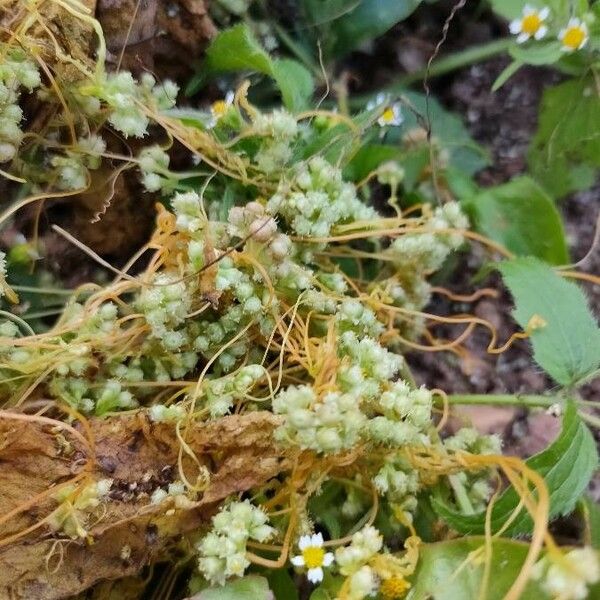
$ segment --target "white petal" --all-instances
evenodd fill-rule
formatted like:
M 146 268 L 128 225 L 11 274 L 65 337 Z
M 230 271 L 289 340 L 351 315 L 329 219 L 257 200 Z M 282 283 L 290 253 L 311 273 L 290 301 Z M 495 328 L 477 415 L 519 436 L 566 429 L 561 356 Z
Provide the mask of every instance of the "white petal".
M 548 29 L 545 25 L 541 25 L 534 35 L 535 39 L 538 40 L 542 39 L 547 33 Z
M 521 19 L 518 19 L 511 21 L 509 25 L 509 29 L 510 33 L 515 35 L 520 33 L 522 28 L 522 21 Z
M 545 20 L 549 17 L 550 13 L 550 10 L 548 6 L 541 8 L 538 14 L 541 20 Z
M 522 32 L 524 33 L 520 33 L 517 37 L 516 40 L 518 44 L 521 44 L 527 41 L 529 38 L 530 37 L 528 33 Z
M 575 27 L 579 27 L 580 25 L 580 21 L 578 18 L 574 17 L 571 17 L 567 25 L 567 28 Z
M 330 552 L 326 552 L 323 558 L 323 566 L 326 567 L 330 566 L 333 563 L 334 559 L 334 554 Z
M 382 127 L 385 127 L 387 124 L 384 118 L 383 117 L 379 117 L 377 120 L 378 125 Z
M 323 545 L 323 538 L 321 533 L 319 532 L 320 533 L 313 534 L 311 541 L 311 545 L 315 547 L 322 547 Z
M 375 100 L 377 105 L 380 105 L 386 102 L 387 96 L 384 92 L 379 92 L 377 95 Z
M 322 581 L 323 579 L 323 571 L 321 567 L 316 567 L 318 568 L 313 568 L 308 570 L 307 575 L 308 580 L 313 583 L 318 583 Z
M 290 561 L 294 566 L 300 567 L 305 565 L 305 562 L 303 556 L 299 555 L 291 558 Z
M 371 100 L 367 103 L 366 108 L 366 110 L 371 111 L 369 110 L 373 110 L 376 106 L 376 103 L 372 100 Z
M 589 38 L 588 37 L 587 35 L 586 35 L 579 46 L 578 45 L 578 49 L 582 49 L 587 43 Z
M 526 16 L 537 12 L 537 9 L 529 4 L 525 4 L 523 10 L 523 15 L 525 15 Z
M 225 103 L 228 105 L 232 105 L 235 97 L 235 93 L 231 90 L 229 90 L 226 95 L 225 98 Z
M 311 536 L 309 535 L 304 535 L 300 537 L 298 544 L 299 549 L 302 551 L 308 547 L 311 546 Z

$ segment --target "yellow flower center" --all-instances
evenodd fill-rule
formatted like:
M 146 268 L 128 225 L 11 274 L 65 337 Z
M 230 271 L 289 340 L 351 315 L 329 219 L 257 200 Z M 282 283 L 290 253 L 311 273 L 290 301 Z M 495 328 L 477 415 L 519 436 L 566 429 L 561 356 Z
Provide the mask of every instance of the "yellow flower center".
M 585 38 L 585 31 L 580 27 L 577 26 L 568 28 L 564 34 L 562 39 L 563 45 L 569 48 L 574 49 L 578 49 L 584 40 Z
M 383 111 L 382 116 L 383 121 L 388 122 L 392 122 L 394 119 L 394 112 L 392 107 L 388 107 Z
M 522 32 L 530 35 L 534 35 L 542 25 L 542 20 L 537 13 L 532 13 L 523 17 L 521 25 Z
M 380 587 L 380 592 L 385 600 L 396 600 L 402 598 L 406 593 L 410 587 L 410 584 L 402 577 L 392 577 L 383 581 Z
M 211 110 L 213 114 L 217 117 L 222 117 L 228 109 L 228 104 L 223 100 L 219 100 L 214 102 L 211 106 Z
M 306 567 L 310 569 L 315 568 L 322 567 L 325 553 L 325 551 L 322 547 L 311 546 L 304 549 L 302 552 L 303 557 Z

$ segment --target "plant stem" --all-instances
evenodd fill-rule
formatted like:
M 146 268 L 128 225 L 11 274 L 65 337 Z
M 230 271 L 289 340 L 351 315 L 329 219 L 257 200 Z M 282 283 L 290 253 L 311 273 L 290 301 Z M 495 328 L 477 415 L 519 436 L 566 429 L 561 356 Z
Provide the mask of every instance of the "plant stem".
M 449 395 L 448 400 L 450 404 L 475 405 L 510 405 L 526 407 L 542 407 L 547 408 L 560 402 L 559 398 L 551 396 L 537 395 L 485 394 L 466 394 L 462 395 Z
M 446 56 L 434 62 L 429 70 L 429 78 L 437 77 L 488 59 L 503 53 L 514 43 L 514 38 L 502 38 L 502 39 L 475 46 Z M 387 86 L 381 89 L 381 91 L 392 95 L 400 93 L 410 85 L 425 78 L 427 72 L 426 68 L 403 75 Z M 362 106 L 372 94 L 353 97 L 352 106 Z
M 458 478 L 456 473 L 447 477 L 454 492 L 455 498 L 463 514 L 468 515 L 473 515 L 475 511 L 471 503 L 465 488 L 461 481 Z

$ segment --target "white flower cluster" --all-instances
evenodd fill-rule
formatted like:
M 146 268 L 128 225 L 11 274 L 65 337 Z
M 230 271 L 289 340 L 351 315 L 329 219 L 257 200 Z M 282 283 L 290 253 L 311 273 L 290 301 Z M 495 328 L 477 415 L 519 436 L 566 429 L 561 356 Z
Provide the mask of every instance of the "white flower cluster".
M 541 581 L 542 588 L 553 598 L 558 598 L 562 600 L 583 600 L 590 597 L 587 587 L 600 581 L 600 558 L 598 552 L 591 547 L 575 548 L 563 556 L 550 561 L 549 557 L 545 557 L 535 565 L 532 574 L 533 578 Z
M 192 302 L 191 296 L 185 282 L 175 273 L 161 272 L 156 275 L 150 285 L 143 288 L 137 301 L 137 307 L 144 315 L 147 322 L 150 326 L 154 337 L 161 339 L 174 349 L 173 346 L 182 345 L 185 341 L 184 333 L 173 329 L 182 324 L 190 310 Z M 172 341 L 170 337 L 178 338 Z
M 24 52 L 12 49 L 8 50 L 2 46 L 2 60 L 0 64 L 0 164 L 13 159 L 21 142 L 23 133 L 19 127 L 24 113 L 18 104 L 19 96 L 19 90 L 21 86 L 31 91 L 41 85 L 40 75 L 34 62 L 27 58 Z
M 359 339 L 355 333 L 348 331 L 341 335 L 338 350 L 338 354 L 342 361 L 338 370 L 337 381 L 341 390 L 363 399 L 373 399 L 382 391 L 384 385 L 396 375 L 403 363 L 402 356 L 390 352 L 374 339 L 366 337 Z
M 297 168 L 291 184 L 281 183 L 278 192 L 267 202 L 267 210 L 273 214 L 280 214 L 295 233 L 302 236 L 325 237 L 329 235 L 333 226 L 347 222 L 373 219 L 377 216 L 374 210 L 368 207 L 358 199 L 354 185 L 343 181 L 341 171 L 321 157 L 314 157 Z
M 377 338 L 384 332 L 384 326 L 377 318 L 374 312 L 357 299 L 350 298 L 342 302 L 339 307 L 336 317 L 337 330 L 341 333 L 352 331 L 359 335 L 364 335 L 373 338 Z
M 204 390 L 206 397 L 206 402 L 212 418 L 223 416 L 228 413 L 232 406 L 235 400 L 243 399 L 259 380 L 265 376 L 265 368 L 258 364 L 252 364 L 243 367 L 233 374 L 214 380 L 207 380 L 204 386 Z
M 265 138 L 255 157 L 255 161 L 259 169 L 268 174 L 273 173 L 288 163 L 292 157 L 293 151 L 291 143 L 298 134 L 298 125 L 295 117 L 284 110 L 276 110 L 269 114 L 260 113 L 254 118 L 253 129 L 255 133 Z
M 174 404 L 167 406 L 163 404 L 155 404 L 148 408 L 149 419 L 153 422 L 159 422 L 174 423 L 182 420 L 185 416 L 185 409 L 178 404 Z
M 191 191 L 184 193 L 176 193 L 171 200 L 172 207 L 176 217 L 176 225 L 179 230 L 191 234 L 198 232 L 203 229 L 207 222 L 207 218 L 204 212 L 200 198 L 196 192 Z
M 138 156 L 138 162 L 140 170 L 142 174 L 142 183 L 146 190 L 150 192 L 164 191 L 162 192 L 170 191 L 171 183 L 169 167 L 170 159 L 168 154 L 158 145 L 152 145 L 146 147 L 141 150 Z
M 347 597 L 353 600 L 361 600 L 366 597 L 375 595 L 379 587 L 379 579 L 376 573 L 367 563 L 379 553 L 383 547 L 383 537 L 374 526 L 366 526 L 352 536 L 351 543 L 347 546 L 338 548 L 335 553 L 335 558 L 341 574 L 350 577 L 350 583 L 348 587 L 349 593 Z
M 501 438 L 496 435 L 483 435 L 473 428 L 462 428 L 454 435 L 444 440 L 444 446 L 450 451 L 463 451 L 481 455 L 499 454 L 501 450 Z M 470 500 L 475 510 L 484 510 L 487 502 L 493 492 L 489 482 L 489 475 L 487 471 L 475 473 L 460 472 L 453 475 L 456 481 L 463 485 Z
M 231 236 L 242 238 L 252 235 L 252 239 L 261 242 L 267 242 L 273 238 L 277 231 L 277 225 L 274 219 L 270 215 L 266 215 L 264 206 L 257 201 L 253 201 L 242 207 L 234 207 L 230 209 L 228 219 L 228 231 Z
M 285 422 L 276 430 L 275 437 L 282 442 L 292 444 L 321 453 L 335 453 L 353 447 L 358 441 L 366 422 L 366 416 L 360 411 L 359 402 L 356 396 L 337 392 L 328 392 L 321 398 L 317 398 L 314 390 L 308 385 L 291 386 L 279 393 L 273 401 L 273 413 L 285 415 Z
M 228 577 L 242 576 L 250 563 L 246 557 L 246 544 L 249 538 L 261 543 L 267 542 L 276 532 L 268 523 L 268 517 L 264 512 L 247 501 L 233 502 L 223 508 L 212 520 L 212 530 L 197 543 L 197 549 L 200 556 L 198 566 L 201 573 L 211 584 L 223 585 Z
M 111 125 L 125 136 L 143 137 L 146 133 L 150 121 L 142 107 L 147 105 L 155 110 L 164 110 L 174 106 L 179 87 L 169 79 L 158 85 L 153 76 L 147 73 L 143 74 L 138 84 L 129 71 L 121 71 L 109 74 L 104 79 L 93 86 L 84 86 L 80 91 L 84 98 L 102 100 L 110 107 L 108 120 Z
M 100 166 L 102 153 L 106 150 L 106 145 L 103 139 L 99 135 L 91 134 L 89 136 L 80 138 L 76 147 L 72 149 L 67 150 L 64 156 L 54 155 L 51 159 L 51 165 L 57 169 L 58 178 L 57 185 L 60 190 L 74 190 L 83 189 L 87 186 L 88 178 L 88 169 L 96 169 Z
M 84 539 L 88 535 L 84 525 L 86 518 L 86 514 L 98 506 L 102 500 L 108 495 L 113 483 L 113 479 L 102 479 L 87 485 L 78 491 L 74 485 L 69 485 L 62 488 L 54 497 L 60 504 L 50 516 L 47 522 L 50 528 L 55 531 L 59 531 L 74 539 L 79 538 Z
M 439 269 L 451 251 L 455 250 L 462 244 L 464 239 L 460 231 L 468 227 L 468 221 L 457 202 L 450 202 L 435 209 L 431 218 L 423 225 L 429 231 L 421 233 L 408 233 L 395 240 L 387 250 L 398 270 L 418 274 L 428 273 Z M 446 231 L 452 229 L 457 231 Z
M 137 403 L 130 392 L 122 389 L 121 383 L 115 380 L 108 380 L 96 395 L 95 412 L 98 416 L 112 411 L 128 409 L 137 407 Z
M 389 501 L 401 506 L 407 515 L 411 513 L 417 508 L 416 494 L 420 488 L 420 484 L 418 472 L 413 469 L 407 464 L 403 464 L 401 460 L 389 459 L 382 467 L 372 481 L 380 494 L 387 496 Z
M 384 413 L 369 420 L 368 428 L 370 437 L 379 443 L 388 444 L 393 446 L 414 445 L 428 445 L 430 441 L 427 432 L 431 424 L 432 396 L 431 392 L 425 388 L 410 389 L 407 383 L 403 381 L 399 381 L 392 384 L 379 398 L 377 404 L 378 411 Z

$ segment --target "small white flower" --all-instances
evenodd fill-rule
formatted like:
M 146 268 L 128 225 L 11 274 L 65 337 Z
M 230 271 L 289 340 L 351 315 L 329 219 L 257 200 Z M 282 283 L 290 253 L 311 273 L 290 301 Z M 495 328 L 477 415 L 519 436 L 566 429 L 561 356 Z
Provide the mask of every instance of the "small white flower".
M 207 126 L 211 128 L 215 127 L 219 120 L 226 114 L 229 109 L 233 104 L 235 96 L 234 92 L 230 90 L 227 93 L 224 99 L 217 100 L 211 104 L 210 109 L 211 116 Z
M 551 12 L 547 6 L 540 9 L 533 7 L 529 5 L 525 5 L 521 17 L 512 21 L 509 26 L 510 32 L 517 36 L 517 43 L 523 43 L 531 38 L 538 40 L 542 39 L 547 33 L 548 29 L 545 23 Z
M 400 103 L 396 102 L 391 104 L 387 103 L 388 97 L 383 93 L 378 93 L 374 100 L 368 101 L 366 108 L 368 110 L 372 110 L 376 108 L 381 108 L 383 109 L 377 121 L 377 122 L 381 127 L 390 126 L 398 126 L 403 122 L 404 118 L 401 111 Z
M 314 583 L 320 583 L 323 579 L 323 567 L 328 567 L 333 563 L 334 559 L 333 553 L 327 552 L 323 549 L 323 538 L 321 533 L 302 536 L 299 541 L 298 546 L 301 554 L 291 558 L 291 563 L 295 566 L 308 568 L 307 575 L 308 580 Z
M 574 17 L 570 19 L 566 27 L 559 32 L 558 38 L 562 44 L 562 50 L 565 52 L 571 52 L 582 49 L 586 44 L 589 38 L 587 25 L 579 19 Z

